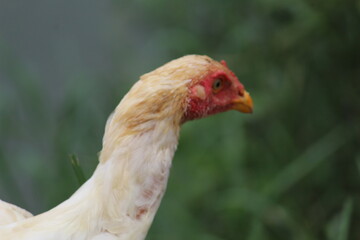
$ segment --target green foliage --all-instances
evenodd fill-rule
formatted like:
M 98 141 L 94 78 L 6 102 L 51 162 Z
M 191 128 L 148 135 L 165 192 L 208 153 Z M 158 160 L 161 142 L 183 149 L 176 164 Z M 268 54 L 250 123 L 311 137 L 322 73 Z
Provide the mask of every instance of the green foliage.
M 352 214 L 353 203 L 351 199 L 349 199 L 344 203 L 343 208 L 339 216 L 335 216 L 328 225 L 327 230 L 327 236 L 329 240 L 344 240 L 348 239 L 348 235 L 350 222 L 351 212 Z
M 86 182 L 86 179 L 82 169 L 80 166 L 80 164 L 79 160 L 75 154 L 70 154 L 69 158 L 75 174 L 78 181 L 80 185 L 81 185 Z
M 19 205 L 36 213 L 47 210 L 70 196 L 78 188 L 77 179 L 83 179 L 80 169 L 89 177 L 95 168 L 106 118 L 139 75 L 157 67 L 173 58 L 192 53 L 205 54 L 219 60 L 224 58 L 254 99 L 255 111 L 251 116 L 230 112 L 185 124 L 182 129 L 179 147 L 175 157 L 167 191 L 147 239 L 168 240 L 198 239 L 211 240 L 229 239 L 260 240 L 345 240 L 360 239 L 360 149 L 360 2 L 335 0 L 323 1 L 246 0 L 212 1 L 141 1 L 103 1 L 109 8 L 99 8 L 91 1 L 84 6 L 76 0 L 71 6 L 78 9 L 74 26 L 88 8 L 97 13 L 87 20 L 93 22 L 111 16 L 111 23 L 93 27 L 111 49 L 108 57 L 114 66 L 98 74 L 78 63 L 73 68 L 74 74 L 58 82 L 45 78 L 41 66 L 34 69 L 20 53 L 26 50 L 2 34 L 0 40 L 0 198 Z M 57 63 L 55 75 L 60 74 L 74 57 L 73 51 L 66 51 L 69 35 L 64 41 L 56 40 L 60 47 L 59 52 L 66 53 Z M 86 35 L 86 28 L 82 26 L 75 30 L 85 39 L 86 50 L 92 53 L 90 62 L 103 59 L 96 54 L 98 40 Z M 76 160 L 72 166 L 66 159 L 71 152 L 76 152 L 81 160 L 81 169 Z M 56 33 L 50 29 L 38 38 L 53 42 L 55 38 L 46 38 Z M 85 61 L 89 59 L 88 54 L 78 51 Z M 58 13 L 46 20 L 57 24 L 52 18 L 65 13 Z M 15 16 L 25 23 L 24 16 Z M 96 15 L 105 12 L 102 18 Z

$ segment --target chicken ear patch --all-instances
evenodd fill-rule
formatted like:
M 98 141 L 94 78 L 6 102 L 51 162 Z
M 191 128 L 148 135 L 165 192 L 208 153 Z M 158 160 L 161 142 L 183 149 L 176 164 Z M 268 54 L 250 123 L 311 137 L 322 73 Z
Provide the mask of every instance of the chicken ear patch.
M 196 85 L 195 87 L 194 85 L 193 92 L 194 96 L 195 96 L 201 99 L 201 100 L 205 100 L 206 96 L 205 88 L 204 87 L 200 85 Z

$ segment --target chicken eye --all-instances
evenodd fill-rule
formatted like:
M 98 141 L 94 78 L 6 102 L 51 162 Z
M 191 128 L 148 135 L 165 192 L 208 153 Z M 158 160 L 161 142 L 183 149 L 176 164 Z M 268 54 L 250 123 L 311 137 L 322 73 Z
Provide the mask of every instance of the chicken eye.
M 216 93 L 220 91 L 222 89 L 223 85 L 223 79 L 219 78 L 217 78 L 213 83 L 212 88 L 214 93 Z

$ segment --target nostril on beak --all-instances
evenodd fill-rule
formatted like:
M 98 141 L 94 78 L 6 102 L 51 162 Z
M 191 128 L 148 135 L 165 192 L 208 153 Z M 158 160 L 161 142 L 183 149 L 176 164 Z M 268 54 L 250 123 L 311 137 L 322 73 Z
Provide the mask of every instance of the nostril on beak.
M 244 96 L 244 89 L 240 87 L 238 89 L 238 93 L 240 96 Z

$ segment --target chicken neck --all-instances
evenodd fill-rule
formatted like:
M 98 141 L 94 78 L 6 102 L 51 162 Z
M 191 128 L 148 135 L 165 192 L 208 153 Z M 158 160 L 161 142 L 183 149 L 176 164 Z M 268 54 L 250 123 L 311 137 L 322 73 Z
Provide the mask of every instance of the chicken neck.
M 100 195 L 105 197 L 102 199 L 103 215 L 103 224 L 102 228 L 111 233 L 117 234 L 118 233 L 124 234 L 124 228 L 133 231 L 133 234 L 145 236 L 149 228 L 157 210 L 166 188 L 168 178 L 172 160 L 178 142 L 179 126 L 175 126 L 173 118 L 172 117 L 157 121 L 147 122 L 146 124 L 151 126 L 149 131 L 124 136 L 114 150 L 108 155 L 109 159 L 100 163 L 94 174 L 93 178 Z M 118 129 L 119 134 L 123 134 L 128 129 Z M 141 237 L 129 239 L 143 239 Z

